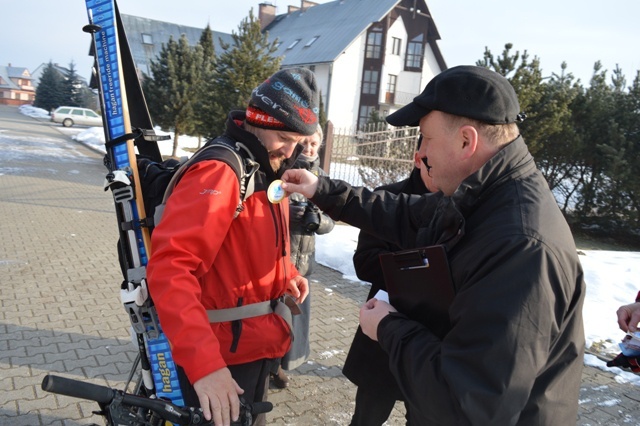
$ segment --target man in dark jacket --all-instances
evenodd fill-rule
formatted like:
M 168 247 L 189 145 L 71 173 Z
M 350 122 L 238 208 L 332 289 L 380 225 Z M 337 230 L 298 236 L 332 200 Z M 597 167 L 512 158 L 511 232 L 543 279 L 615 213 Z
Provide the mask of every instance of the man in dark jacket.
M 350 426 L 380 426 L 387 420 L 397 400 L 405 400 L 388 366 L 389 358 L 378 343 L 367 337 L 358 326 L 343 368 L 343 374 L 352 382 L 358 386 L 356 393 L 355 407 Z M 358 278 L 372 284 L 366 300 L 372 299 L 381 290 L 387 291 L 379 258 L 380 254 L 398 251 L 400 247 L 361 230 L 358 239 L 357 247 L 353 257 L 354 268 Z M 395 194 L 403 193 L 420 195 L 428 192 L 427 184 L 430 179 L 425 165 L 422 160 L 425 155 L 421 137 L 419 137 L 417 149 L 414 155 L 414 168 L 407 179 L 377 188 Z M 407 412 L 411 409 L 405 404 Z
M 452 67 L 433 78 L 415 101 L 387 117 L 392 125 L 419 125 L 426 151 L 425 163 L 432 179 L 431 187 L 439 192 L 418 197 L 370 191 L 291 169 L 284 174 L 284 190 L 303 193 L 334 219 L 344 221 L 407 248 L 440 244 L 446 248 L 455 294 L 449 309 L 450 328 L 443 337 L 437 337 L 432 326 L 412 320 L 385 302 L 373 298 L 360 309 L 360 323 L 364 333 L 377 342 L 389 356 L 389 366 L 411 408 L 411 421 L 421 425 L 554 425 L 575 424 L 585 344 L 582 317 L 585 286 L 572 235 L 543 176 L 536 167 L 515 123 L 523 119 L 514 89 L 504 77 L 488 69 L 472 66 Z

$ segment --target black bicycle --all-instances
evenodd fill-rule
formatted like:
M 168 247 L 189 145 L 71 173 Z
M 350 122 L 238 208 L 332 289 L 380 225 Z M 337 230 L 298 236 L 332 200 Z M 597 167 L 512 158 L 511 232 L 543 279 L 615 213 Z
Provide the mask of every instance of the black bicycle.
M 45 375 L 41 386 L 44 391 L 94 401 L 98 403 L 100 411 L 94 413 L 105 417 L 107 426 L 163 426 L 167 424 L 186 426 L 213 425 L 213 422 L 205 419 L 201 408 L 187 407 L 180 407 L 164 400 L 135 395 L 108 387 L 53 375 Z M 254 416 L 271 411 L 274 406 L 269 402 L 248 403 L 240 396 L 241 411 L 238 421 L 230 423 L 235 426 L 251 426 Z

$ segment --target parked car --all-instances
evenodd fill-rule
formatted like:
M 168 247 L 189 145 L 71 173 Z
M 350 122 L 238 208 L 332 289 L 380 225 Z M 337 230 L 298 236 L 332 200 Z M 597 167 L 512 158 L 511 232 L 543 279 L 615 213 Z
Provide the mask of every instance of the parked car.
M 61 123 L 64 127 L 70 127 L 76 124 L 90 126 L 99 127 L 103 126 L 102 117 L 91 109 L 77 107 L 63 106 L 59 106 L 51 115 L 51 122 Z

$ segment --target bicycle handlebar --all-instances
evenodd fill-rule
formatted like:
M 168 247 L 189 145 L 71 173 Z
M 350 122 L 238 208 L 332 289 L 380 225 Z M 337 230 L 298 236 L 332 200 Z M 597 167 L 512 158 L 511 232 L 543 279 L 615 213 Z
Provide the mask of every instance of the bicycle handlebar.
M 187 407 L 180 407 L 161 399 L 154 399 L 130 394 L 104 386 L 53 375 L 45 375 L 41 386 L 44 391 L 55 393 L 82 399 L 91 400 L 105 406 L 112 404 L 116 400 L 122 404 L 127 406 L 144 408 L 152 411 L 164 419 L 178 425 L 186 426 L 213 425 L 212 421 L 208 421 L 204 418 L 201 408 Z M 252 404 L 245 404 L 241 398 L 241 413 L 240 420 L 231 424 L 240 426 L 251 425 L 253 416 L 271 411 L 274 406 L 269 402 L 259 402 Z
M 103 386 L 52 375 L 46 375 L 43 380 L 41 386 L 43 390 L 50 392 L 78 398 L 90 400 L 104 404 L 108 404 L 115 398 L 116 390 Z

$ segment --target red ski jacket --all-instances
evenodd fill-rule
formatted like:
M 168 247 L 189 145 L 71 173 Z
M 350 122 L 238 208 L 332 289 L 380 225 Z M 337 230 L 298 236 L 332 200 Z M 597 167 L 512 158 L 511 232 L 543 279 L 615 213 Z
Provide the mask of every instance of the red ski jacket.
M 210 160 L 197 163 L 189 168 L 168 200 L 162 220 L 154 230 L 152 237 L 152 255 L 148 265 L 148 284 L 163 330 L 171 344 L 174 359 L 185 371 L 191 383 L 227 365 L 246 363 L 260 359 L 281 357 L 288 351 L 290 344 L 290 329 L 279 315 L 271 314 L 241 320 L 240 330 L 230 322 L 209 324 L 206 310 L 229 308 L 276 299 L 283 295 L 288 281 L 299 274 L 289 260 L 288 199 L 278 204 L 272 204 L 267 200 L 265 188 L 269 181 L 261 171 L 257 179 L 255 193 L 245 200 L 245 209 L 234 219 L 239 196 L 239 181 L 231 167 L 220 161 Z M 237 340 L 234 345 L 234 327 Z

